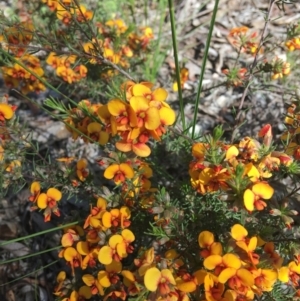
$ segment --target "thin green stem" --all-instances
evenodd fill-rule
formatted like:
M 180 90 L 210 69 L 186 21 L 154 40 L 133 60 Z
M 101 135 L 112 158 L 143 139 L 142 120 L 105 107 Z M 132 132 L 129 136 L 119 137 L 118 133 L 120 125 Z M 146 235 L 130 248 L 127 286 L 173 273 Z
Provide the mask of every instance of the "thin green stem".
M 178 88 L 178 93 L 180 109 L 181 118 L 183 131 L 185 131 L 186 127 L 185 122 L 185 118 L 183 101 L 181 83 L 180 74 L 180 70 L 178 56 L 176 33 L 175 23 L 174 10 L 173 2 L 172 0 L 168 0 L 169 11 L 170 15 L 170 19 L 172 35 L 172 41 L 174 54 L 176 73 L 176 77 Z
M 203 60 L 201 70 L 199 81 L 199 83 L 197 93 L 194 110 L 193 124 L 192 131 L 192 139 L 194 139 L 197 118 L 198 108 L 199 105 L 203 82 L 205 69 L 207 60 L 208 60 L 208 53 L 211 40 L 212 36 L 213 29 L 215 24 L 216 16 L 218 10 L 219 0 L 216 0 L 215 3 L 212 16 L 209 30 L 205 48 Z
M 17 261 L 17 260 L 21 260 L 29 258 L 40 255 L 46 253 L 62 248 L 61 244 L 60 246 L 58 246 L 45 250 L 41 251 L 31 254 L 23 256 L 17 258 L 9 259 L 11 260 L 2 261 L 1 264 L 5 264 Z
M 59 260 L 55 260 L 57 261 L 52 262 L 49 264 L 33 271 L 22 276 L 14 279 L 12 281 L 6 282 L 2 284 L 0 284 L 0 287 L 3 286 L 10 284 L 22 279 L 26 278 L 31 275 L 41 270 L 43 270 L 47 268 L 52 265 L 56 264 Z
M 0 244 L 0 247 L 8 244 L 24 240 L 38 236 L 52 232 L 63 229 L 64 228 L 72 226 L 78 224 L 78 221 L 70 223 L 69 223 L 65 225 L 60 226 L 53 228 L 29 235 L 21 237 L 7 241 L 4 242 Z

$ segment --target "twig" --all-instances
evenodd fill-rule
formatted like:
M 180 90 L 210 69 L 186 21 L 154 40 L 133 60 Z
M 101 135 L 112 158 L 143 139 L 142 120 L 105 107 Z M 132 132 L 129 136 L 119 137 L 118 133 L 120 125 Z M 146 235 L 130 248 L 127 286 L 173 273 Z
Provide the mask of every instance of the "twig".
M 270 18 L 274 5 L 277 0 L 270 0 L 270 2 L 267 15 L 265 24 L 263 29 L 258 47 L 256 52 L 254 58 L 253 62 L 249 69 L 250 73 L 248 80 L 248 82 L 241 98 L 240 104 L 238 108 L 238 112 L 235 119 L 236 123 L 233 130 L 233 133 L 235 133 L 239 124 L 239 120 L 242 113 L 242 110 L 247 93 L 251 84 L 251 81 L 253 77 L 253 71 L 257 64 L 258 59 L 258 55 L 264 43 L 265 34 L 267 30 L 268 26 L 270 22 Z M 231 142 L 233 142 L 234 136 L 233 134 L 232 137 Z

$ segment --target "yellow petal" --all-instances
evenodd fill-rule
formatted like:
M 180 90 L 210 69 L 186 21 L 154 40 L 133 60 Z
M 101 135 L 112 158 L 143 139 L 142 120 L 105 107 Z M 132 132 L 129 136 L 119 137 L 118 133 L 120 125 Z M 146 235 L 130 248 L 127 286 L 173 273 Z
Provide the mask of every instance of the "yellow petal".
M 40 191 L 41 187 L 40 188 L 40 183 L 36 181 L 32 183 L 31 186 L 30 190 L 31 194 L 34 194 Z
M 62 198 L 62 194 L 58 189 L 54 188 L 49 188 L 51 189 L 48 189 L 47 193 L 47 197 L 49 197 L 54 200 L 57 201 L 58 201 Z
M 111 263 L 112 261 L 112 250 L 111 248 L 107 246 L 103 246 L 100 250 L 98 256 L 98 258 L 99 262 L 105 265 L 107 265 Z
M 121 274 L 122 274 L 122 276 L 127 278 L 129 281 L 133 283 L 134 281 L 135 283 L 135 277 L 133 273 L 131 271 L 127 270 L 123 270 Z
M 188 293 L 194 292 L 195 291 L 197 287 L 195 283 L 196 282 L 190 281 L 186 281 L 188 282 L 182 281 L 176 281 L 176 285 L 177 289 L 178 289 L 183 292 Z
M 62 236 L 61 243 L 63 247 L 69 247 L 73 245 L 74 239 L 73 241 L 73 237 L 70 233 L 66 233 Z
M 246 189 L 246 192 L 245 190 L 243 198 L 245 207 L 248 211 L 253 211 L 254 209 L 255 195 L 252 190 L 248 189 Z
M 88 163 L 86 159 L 83 158 L 79 160 L 76 165 L 77 169 L 84 169 L 86 168 Z
M 61 282 L 65 280 L 66 278 L 66 272 L 65 271 L 61 271 L 57 276 L 56 280 L 57 282 Z
M 132 147 L 133 152 L 138 156 L 143 157 L 148 157 L 150 155 L 151 151 L 151 149 L 146 144 L 140 143 L 135 143 L 137 144 L 133 144 Z
M 253 184 L 252 190 L 255 194 L 260 196 L 264 199 L 269 199 L 273 196 L 274 192 L 274 189 L 268 184 L 263 182 L 261 182 L 254 185 Z
M 110 287 L 111 285 L 110 278 L 108 277 L 108 273 L 105 271 L 99 271 L 97 277 L 98 280 L 101 285 L 101 286 L 106 287 Z
M 133 178 L 134 174 L 134 172 L 132 168 L 129 164 L 125 163 L 121 163 L 119 167 L 120 171 L 122 171 L 126 178 L 130 179 Z
M 293 261 L 291 262 L 290 262 L 288 266 L 291 271 L 300 275 L 300 265 Z
M 142 84 L 135 84 L 134 86 L 133 84 L 132 90 L 132 94 L 135 96 L 143 96 L 147 94 L 151 94 L 151 92 L 150 88 Z
M 241 266 L 241 260 L 234 254 L 228 253 L 223 256 L 223 263 L 224 263 L 226 267 L 237 269 L 239 269 Z
M 88 242 L 84 241 L 80 241 L 78 242 L 77 243 L 76 248 L 79 254 L 80 253 L 82 255 L 88 255 L 89 253 L 89 249 Z
M 164 89 L 163 88 L 159 88 L 155 90 L 154 90 L 152 94 L 154 99 L 158 101 L 161 101 L 162 102 L 166 100 L 168 96 L 168 92 Z
M 252 287 L 254 285 L 254 281 L 253 276 L 250 271 L 249 271 L 246 269 L 240 269 L 237 271 L 237 275 L 245 286 Z
M 162 269 L 161 272 L 161 276 L 168 280 L 168 282 L 172 284 L 172 285 L 176 285 L 176 282 L 171 271 L 168 269 Z
M 176 116 L 175 112 L 171 108 L 163 107 L 159 110 L 159 112 L 160 120 L 163 125 L 171 125 L 175 122 L 176 118 Z
M 128 229 L 123 229 L 125 230 L 122 230 L 121 234 L 125 241 L 128 242 L 133 242 L 135 240 L 135 236 L 134 236 L 133 232 Z
M 219 255 L 211 255 L 206 258 L 205 259 L 203 263 L 204 267 L 209 270 L 211 270 L 215 269 L 216 266 L 220 265 L 223 261 L 222 257 Z
M 108 106 L 108 110 L 110 114 L 114 116 L 118 116 L 122 114 L 125 110 L 126 111 L 127 106 L 126 103 L 125 103 L 119 99 L 112 99 L 114 100 L 110 100 L 107 105 Z
M 132 150 L 132 145 L 131 143 L 123 142 L 119 142 L 121 141 L 117 142 L 116 143 L 115 145 L 118 150 L 124 152 L 128 152 Z
M 194 272 L 193 277 L 194 275 L 197 281 L 197 285 L 199 285 L 199 286 L 203 284 L 204 282 L 204 280 L 206 276 L 208 273 L 208 272 L 202 269 L 201 270 L 197 270 L 199 271 Z
M 104 177 L 107 179 L 111 179 L 114 178 L 115 174 L 120 170 L 120 166 L 117 164 L 113 164 L 106 168 L 106 169 L 104 173 Z
M 237 241 L 243 240 L 246 236 L 247 238 L 248 232 L 243 226 L 239 224 L 235 224 L 231 229 L 231 234 L 232 238 L 236 240 Z
M 208 231 L 203 231 L 199 234 L 198 238 L 198 242 L 200 247 L 202 248 L 206 248 L 210 246 L 214 241 L 214 237 L 213 233 L 212 233 Z
M 48 198 L 47 195 L 44 193 L 43 193 L 39 195 L 37 202 L 37 206 L 41 209 L 45 209 L 47 207 L 48 201 L 47 202 Z
M 102 127 L 101 124 L 100 124 L 96 122 L 93 122 L 89 124 L 87 128 L 88 133 L 98 133 L 100 132 Z
M 69 247 L 65 249 L 64 253 L 64 257 L 66 261 L 72 261 L 77 255 L 78 254 L 75 248 L 71 247 Z
M 144 283 L 146 287 L 149 291 L 156 291 L 161 278 L 161 272 L 155 267 L 154 267 L 147 270 L 144 277 Z
M 4 103 L 0 103 L 0 115 L 3 115 L 5 119 L 9 119 L 8 120 L 12 118 L 14 114 L 14 112 L 11 107 L 12 106 L 8 106 L 10 105 Z
M 95 278 L 90 274 L 84 274 L 82 277 L 83 282 L 88 286 L 92 286 L 94 284 L 95 280 Z
M 287 267 L 281 267 L 278 272 L 278 280 L 280 280 L 282 282 L 287 283 L 289 280 L 289 268 Z
M 106 211 L 106 213 L 105 211 L 102 217 L 102 220 L 103 226 L 107 228 L 111 228 L 112 224 L 111 225 L 112 219 L 111 221 L 112 217 L 112 216 L 110 212 Z
M 147 111 L 149 108 L 149 102 L 145 97 L 141 96 L 133 96 L 130 100 L 130 105 L 134 111 L 135 112 L 143 111 Z
M 117 245 L 118 244 L 123 242 L 123 237 L 121 235 L 117 234 L 113 235 L 111 238 L 110 236 L 109 243 L 110 247 L 115 248 Z
M 126 242 L 123 241 L 123 242 L 118 243 L 116 246 L 117 254 L 122 258 L 126 258 L 128 256 L 127 251 L 127 247 Z
M 111 272 L 118 273 L 122 271 L 122 263 L 120 262 L 116 262 L 118 261 L 113 260 L 111 264 L 105 266 L 106 271 L 109 273 Z
M 87 286 L 83 286 L 79 288 L 79 295 L 84 297 L 86 299 L 90 299 L 92 297 L 91 288 Z
M 160 124 L 160 116 L 159 111 L 158 109 L 154 107 L 150 107 L 147 111 L 146 113 L 145 124 L 145 128 L 149 130 L 154 130 L 158 128 Z
M 211 247 L 210 251 L 212 255 L 222 255 L 223 252 L 223 248 L 221 243 L 219 242 L 214 242 L 211 246 Z
M 237 270 L 234 268 L 226 268 L 219 274 L 218 278 L 219 282 L 224 284 L 225 283 L 231 278 L 236 275 Z
M 231 146 L 226 152 L 226 157 L 225 157 L 227 161 L 238 156 L 239 152 L 238 148 L 235 146 Z

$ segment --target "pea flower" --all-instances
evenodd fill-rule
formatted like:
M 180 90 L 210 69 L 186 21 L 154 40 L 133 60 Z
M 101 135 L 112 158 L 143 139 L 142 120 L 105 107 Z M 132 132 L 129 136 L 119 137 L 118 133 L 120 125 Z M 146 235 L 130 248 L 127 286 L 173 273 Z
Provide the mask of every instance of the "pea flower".
M 37 206 L 41 209 L 45 209 L 44 214 L 44 218 L 45 222 L 50 221 L 52 211 L 55 215 L 60 216 L 60 213 L 58 208 L 57 203 L 62 198 L 62 194 L 58 189 L 54 188 L 49 188 L 46 193 L 41 193 L 38 198 L 37 201 Z
M 247 189 L 244 193 L 243 200 L 244 198 L 244 204 L 247 210 L 251 212 L 256 208 L 258 210 L 263 210 L 267 205 L 264 201 L 264 200 L 268 200 L 273 196 L 274 192 L 274 190 L 268 183 L 264 182 L 261 182 L 254 184 L 251 189 Z

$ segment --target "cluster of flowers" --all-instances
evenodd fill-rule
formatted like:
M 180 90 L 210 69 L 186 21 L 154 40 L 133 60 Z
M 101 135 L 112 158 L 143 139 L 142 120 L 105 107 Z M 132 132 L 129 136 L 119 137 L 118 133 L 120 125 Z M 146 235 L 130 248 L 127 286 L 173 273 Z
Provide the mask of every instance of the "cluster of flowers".
M 128 32 L 128 27 L 122 19 L 112 19 L 102 23 L 96 23 L 101 38 L 90 41 L 82 44 L 83 50 L 91 64 L 102 64 L 102 56 L 113 63 L 119 65 L 123 68 L 129 68 L 130 66 L 128 59 L 138 55 L 141 50 L 144 51 L 147 49 L 149 43 L 154 36 L 151 27 L 141 27 L 138 32 Z M 93 13 L 80 4 L 79 6 L 71 0 L 54 1 L 50 0 L 43 0 L 48 6 L 65 25 L 70 25 L 75 18 L 77 22 L 85 22 L 92 19 Z M 75 81 L 77 81 L 86 76 L 88 70 L 85 66 L 76 64 L 75 70 L 70 65 L 75 63 L 76 58 L 73 54 L 67 58 L 65 56 L 61 58 L 54 53 L 51 53 L 46 61 L 56 70 L 57 75 L 70 84 Z M 101 70 L 101 78 L 109 78 L 117 73 L 116 69 Z M 115 40 L 121 41 L 121 45 L 116 46 Z
M 275 250 L 274 242 L 265 242 L 258 236 L 248 237 L 248 232 L 241 224 L 235 224 L 231 229 L 231 240 L 227 243 L 226 254 L 223 254 L 224 248 L 221 243 L 215 241 L 213 233 L 208 231 L 204 231 L 199 234 L 198 241 L 201 248 L 200 256 L 204 257 L 203 266 L 206 268 L 199 270 L 194 273 L 199 284 L 204 284 L 206 300 L 226 301 L 241 300 L 253 300 L 255 296 L 260 297 L 263 293 L 272 291 L 275 283 L 279 280 L 284 283 L 288 284 L 295 289 L 295 295 L 299 297 L 300 266 L 297 261 L 291 261 L 287 266 L 283 266 L 283 259 Z
M 44 91 L 45 87 L 35 75 L 42 78 L 44 74 L 44 71 L 41 65 L 39 58 L 30 54 L 23 54 L 20 58 L 16 58 L 17 62 L 10 66 L 1 67 L 4 81 L 7 87 L 12 88 L 16 88 L 26 95 L 30 92 L 37 92 Z M 26 70 L 24 67 L 21 66 L 26 66 Z
M 76 61 L 77 57 L 74 55 L 66 55 L 60 56 L 53 52 L 51 52 L 47 58 L 46 63 L 51 66 L 55 71 L 56 69 L 56 75 L 60 77 L 66 82 L 70 84 L 81 80 L 81 79 L 86 77 L 88 70 L 85 65 L 81 64 L 77 64 Z
M 26 53 L 26 48 L 32 39 L 33 35 L 32 36 L 33 24 L 29 21 L 27 21 L 6 29 L 0 37 L 0 41 L 3 49 L 14 55 L 17 62 L 9 66 L 5 66 L 1 68 L 5 84 L 10 88 L 17 88 L 24 94 L 35 91 L 37 92 L 45 90 L 45 86 L 38 80 L 34 74 L 42 78 L 44 74 L 39 58 L 28 53 Z M 25 68 L 21 67 L 25 65 Z
M 88 300 L 94 295 L 104 296 L 103 301 L 118 297 L 122 300 L 126 300 L 127 296 L 148 295 L 149 299 L 161 300 L 188 301 L 194 294 L 207 300 L 222 301 L 253 300 L 255 296 L 259 297 L 265 292 L 270 292 L 278 280 L 293 287 L 296 295 L 299 295 L 300 266 L 297 261 L 292 261 L 283 267 L 283 258 L 276 252 L 274 243 L 264 241 L 256 236 L 248 237 L 248 232 L 241 224 L 235 224 L 231 230 L 231 240 L 224 245 L 215 241 L 214 234 L 208 231 L 201 232 L 198 237 L 198 242 L 201 249 L 200 256 L 203 260 L 203 268 L 192 272 L 187 272 L 185 258 L 174 249 L 170 249 L 160 256 L 155 248 L 140 248 L 130 268 L 123 269 L 122 260 L 134 251 L 131 244 L 135 238 L 133 233 L 127 228 L 130 224 L 130 210 L 125 206 L 118 209 L 107 210 L 107 201 L 100 197 L 97 202 L 97 206 L 92 209 L 92 213 L 85 222 L 84 229 L 78 226 L 66 229 L 62 239 L 63 250 L 59 253 L 72 268 L 73 274 L 77 271 L 93 268 L 94 274 L 81 274 L 82 285 L 76 291 L 66 276 L 66 272 L 60 272 L 57 278 L 58 284 L 54 293 L 65 300 Z M 86 235 L 86 242 L 80 239 Z M 69 299 L 65 295 L 70 295 Z
M 288 39 L 285 44 L 289 51 L 300 50 L 300 23 L 293 25 L 288 29 L 287 33 Z
M 81 4 L 78 7 L 77 4 L 72 0 L 42 0 L 43 4 L 44 3 L 48 6 L 51 11 L 55 13 L 57 18 L 62 21 L 65 25 L 69 25 L 74 21 L 81 22 L 79 23 L 90 21 L 93 17 L 93 12 L 89 10 L 87 10 L 85 6 Z
M 287 113 L 285 119 L 285 123 L 287 127 L 287 131 L 281 136 L 282 140 L 287 141 L 286 152 L 288 154 L 293 156 L 296 160 L 300 160 L 300 143 L 299 139 L 300 127 L 300 118 L 299 101 L 295 100 L 290 105 L 287 109 Z
M 41 187 L 40 183 L 35 181 L 31 185 L 30 191 L 32 195 L 28 198 L 30 202 L 31 200 L 32 204 L 31 210 L 41 209 L 45 209 L 44 212 L 44 218 L 45 222 L 46 222 L 50 221 L 51 217 L 52 212 L 53 213 L 57 216 L 60 216 L 60 212 L 58 208 L 57 202 L 61 201 L 62 195 L 62 194 L 58 189 L 54 188 L 49 188 L 46 193 L 41 193 Z
M 167 126 L 172 125 L 175 121 L 175 113 L 166 102 L 168 92 L 162 88 L 153 89 L 153 84 L 147 82 L 143 82 L 138 84 L 128 81 L 121 85 L 120 90 L 124 92 L 124 99 L 114 98 L 104 105 L 98 104 L 92 104 L 86 100 L 79 103 L 77 108 L 72 109 L 68 113 L 69 117 L 65 120 L 68 130 L 71 132 L 74 139 L 81 137 L 87 142 L 97 142 L 103 146 L 113 137 L 121 138 L 115 142 L 116 148 L 123 152 L 133 151 L 137 155 L 141 157 L 146 157 L 150 155 L 151 151 L 147 143 L 151 137 L 159 141 L 161 136 L 166 132 Z
M 229 41 L 237 48 L 239 53 L 244 53 L 250 55 L 256 55 L 263 52 L 263 48 L 258 49 L 259 45 L 257 39 L 258 34 L 255 32 L 249 35 L 249 28 L 244 26 L 242 27 L 233 28 L 228 35 Z M 271 73 L 271 79 L 276 80 L 287 76 L 290 74 L 291 68 L 290 64 L 284 60 L 277 57 L 270 60 L 264 58 L 264 62 L 259 66 L 259 70 L 264 72 Z M 242 68 L 235 66 L 234 68 L 228 69 L 224 69 L 223 72 L 227 78 L 227 84 L 230 86 L 238 87 L 243 85 L 248 76 L 247 72 L 247 68 Z M 287 47 L 292 51 L 292 45 L 296 45 L 297 38 L 295 38 L 286 43 Z
M 125 301 L 127 295 L 136 295 L 141 291 L 135 278 L 134 273 L 127 269 L 123 269 L 122 260 L 128 257 L 134 250 L 132 243 L 136 240 L 132 231 L 127 228 L 131 225 L 131 208 L 134 203 L 133 199 L 140 199 L 141 193 L 150 190 L 151 184 L 148 179 L 152 176 L 152 170 L 145 162 L 135 159 L 118 164 L 115 159 L 111 159 L 110 165 L 105 169 L 104 176 L 122 187 L 121 192 L 122 200 L 126 205 L 116 205 L 115 198 L 112 200 L 108 194 L 98 197 L 95 205 L 91 207 L 90 213 L 86 218 L 83 225 L 65 229 L 61 241 L 63 248 L 59 254 L 60 257 L 65 259 L 72 271 L 72 275 L 82 280 L 83 284 L 76 290 L 66 276 L 66 272 L 60 272 L 57 278 L 58 285 L 54 293 L 63 300 L 88 300 L 94 295 L 104 296 L 104 300 L 118 297 Z M 41 188 L 39 182 L 33 182 L 31 186 L 31 196 L 29 200 L 33 202 L 34 208 L 44 209 L 45 221 L 49 221 L 51 212 L 60 215 L 56 205 L 62 196 L 60 191 L 54 188 L 48 189 L 47 193 L 40 193 Z M 86 159 L 81 159 L 76 164 L 76 175 L 81 182 L 85 181 L 89 173 Z M 135 265 L 143 277 L 148 266 L 143 259 L 135 259 Z M 154 248 L 147 258 L 151 256 L 154 260 Z M 132 188 L 126 180 L 132 180 Z M 87 269 L 93 274 L 83 273 Z M 142 257 L 143 252 L 138 256 Z M 64 162 L 66 160 L 58 159 Z
M 238 144 L 232 145 L 225 144 L 212 138 L 209 143 L 198 143 L 194 144 L 192 151 L 194 159 L 190 164 L 190 173 L 192 186 L 201 194 L 210 193 L 220 191 L 226 195 L 228 201 L 234 200 L 234 205 L 238 209 L 244 208 L 249 212 L 256 210 L 262 210 L 267 207 L 266 200 L 269 200 L 273 196 L 274 190 L 267 181 L 282 165 L 288 167 L 293 163 L 293 158 L 287 154 L 283 152 L 274 151 L 272 147 L 272 130 L 270 125 L 265 125 L 257 135 L 263 139 L 263 144 L 252 138 L 248 137 L 243 138 Z
M 2 99 L 1 103 L 0 104 L 0 154 L 1 172 L 5 171 L 8 172 L 13 173 L 13 172 L 15 168 L 19 168 L 21 166 L 21 162 L 19 160 L 15 159 L 11 159 L 11 155 L 9 151 L 6 151 L 6 149 L 9 149 L 8 145 L 11 141 L 11 137 L 9 127 L 9 121 L 13 119 L 14 115 L 14 111 L 16 110 L 16 106 L 8 104 L 7 102 L 8 98 L 8 95 L 5 95 Z
M 102 38 L 85 43 L 83 45 L 84 52 L 91 57 L 89 61 L 92 64 L 101 64 L 101 59 L 97 58 L 97 53 L 99 53 L 99 49 L 104 58 L 115 64 L 127 69 L 130 67 L 130 58 L 138 57 L 141 51 L 146 51 L 150 42 L 154 37 L 151 27 L 141 27 L 138 32 L 128 32 L 129 28 L 122 19 L 112 19 L 102 23 L 97 23 L 98 31 Z M 115 74 L 117 74 L 117 70 L 113 69 L 109 69 L 101 74 L 102 78 L 109 78 Z M 115 40 L 121 41 L 121 44 L 116 47 Z

